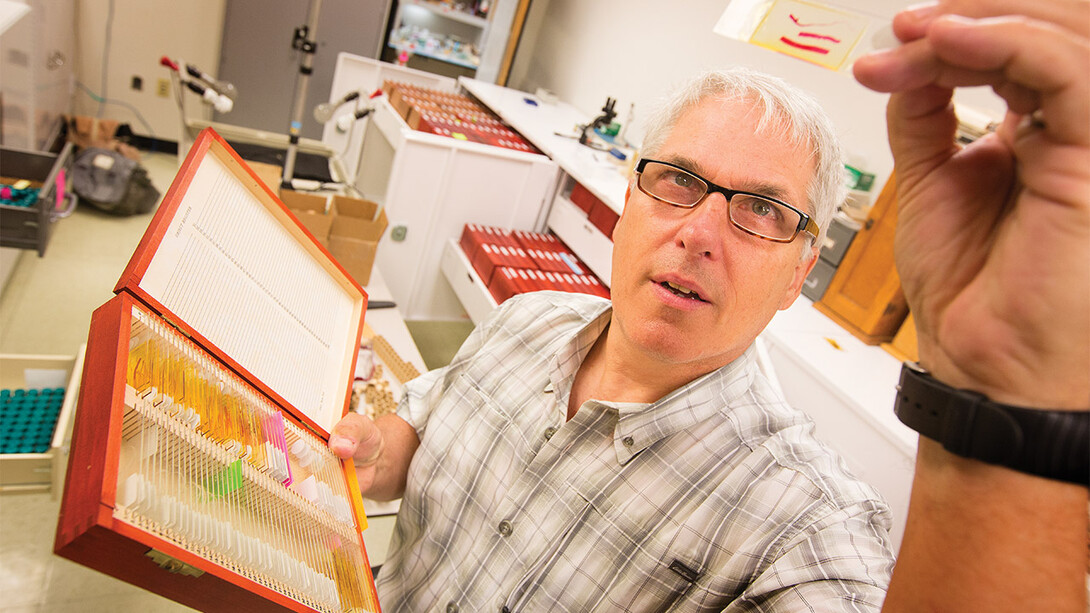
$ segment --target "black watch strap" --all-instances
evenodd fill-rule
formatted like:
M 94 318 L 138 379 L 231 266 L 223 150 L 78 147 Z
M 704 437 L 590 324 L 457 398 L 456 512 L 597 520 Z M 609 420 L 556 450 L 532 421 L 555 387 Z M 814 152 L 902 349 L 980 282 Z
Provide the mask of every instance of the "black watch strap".
M 1090 482 L 1090 412 L 1030 409 L 997 403 L 978 393 L 953 388 L 937 380 L 913 363 L 905 363 L 902 369 L 895 406 L 895 413 L 902 422 L 922 435 L 941 443 L 951 453 L 1042 477 L 1086 485 Z

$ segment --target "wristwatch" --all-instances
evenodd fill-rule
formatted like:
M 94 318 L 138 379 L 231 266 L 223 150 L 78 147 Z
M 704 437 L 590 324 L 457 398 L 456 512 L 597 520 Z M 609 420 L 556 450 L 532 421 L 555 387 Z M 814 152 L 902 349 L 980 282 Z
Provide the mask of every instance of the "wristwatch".
M 936 379 L 914 362 L 906 362 L 902 368 L 894 411 L 902 422 L 922 435 L 941 443 L 945 449 L 957 455 L 1047 478 L 1085 485 L 1090 484 L 1090 412 L 1032 409 L 997 403 L 976 392 L 953 388 Z

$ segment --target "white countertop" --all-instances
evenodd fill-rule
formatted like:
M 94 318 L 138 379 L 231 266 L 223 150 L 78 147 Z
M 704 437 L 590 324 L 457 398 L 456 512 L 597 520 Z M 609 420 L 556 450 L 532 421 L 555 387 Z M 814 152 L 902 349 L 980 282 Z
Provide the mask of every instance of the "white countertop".
M 763 334 L 766 339 L 779 345 L 797 358 L 796 362 L 826 383 L 829 390 L 860 415 L 880 426 L 891 442 L 914 454 L 918 435 L 899 421 L 893 411 L 894 401 L 902 363 L 879 346 L 866 344 L 812 307 L 812 300 L 800 295 L 792 306 L 776 314 Z
M 567 103 L 561 102 L 547 103 L 532 94 L 461 76 L 459 83 L 464 89 L 474 96 L 558 164 L 564 171 L 619 214 L 623 208 L 627 183 L 624 167 L 609 153 L 578 144 L 579 127 L 592 120 Z

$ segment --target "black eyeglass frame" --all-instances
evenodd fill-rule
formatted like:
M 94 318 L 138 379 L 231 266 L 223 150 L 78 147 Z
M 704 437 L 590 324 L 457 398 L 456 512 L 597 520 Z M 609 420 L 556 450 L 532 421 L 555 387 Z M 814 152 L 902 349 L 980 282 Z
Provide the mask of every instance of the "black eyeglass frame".
M 811 216 L 795 207 L 781 200 L 757 193 L 730 189 L 717 185 L 696 173 L 679 165 L 664 161 L 645 158 L 641 158 L 635 167 L 635 172 L 638 176 L 636 181 L 638 189 L 649 197 L 661 202 L 682 208 L 694 208 L 706 199 L 710 193 L 719 193 L 724 196 L 729 204 L 734 195 L 745 195 L 757 197 L 768 200 L 792 210 L 800 216 L 800 220 L 792 235 L 788 238 L 775 238 L 763 235 L 742 226 L 734 220 L 728 209 L 728 216 L 733 224 L 741 230 L 758 238 L 781 243 L 789 243 L 795 240 L 801 232 L 806 232 L 816 239 L 820 230 Z M 639 176 L 641 176 L 648 162 L 664 165 L 686 173 L 703 182 L 707 187 L 704 195 L 691 205 L 687 205 L 669 201 L 650 193 L 641 185 Z

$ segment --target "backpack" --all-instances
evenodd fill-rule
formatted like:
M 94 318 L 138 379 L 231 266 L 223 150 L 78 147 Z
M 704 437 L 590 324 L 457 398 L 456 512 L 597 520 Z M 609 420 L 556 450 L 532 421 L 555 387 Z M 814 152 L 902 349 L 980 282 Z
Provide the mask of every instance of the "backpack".
M 136 161 L 128 158 L 115 151 L 95 147 L 83 149 L 76 157 L 70 177 L 71 186 L 80 199 L 106 212 L 117 215 L 129 215 L 146 213 L 153 209 L 161 194 L 152 184 L 145 169 Z

